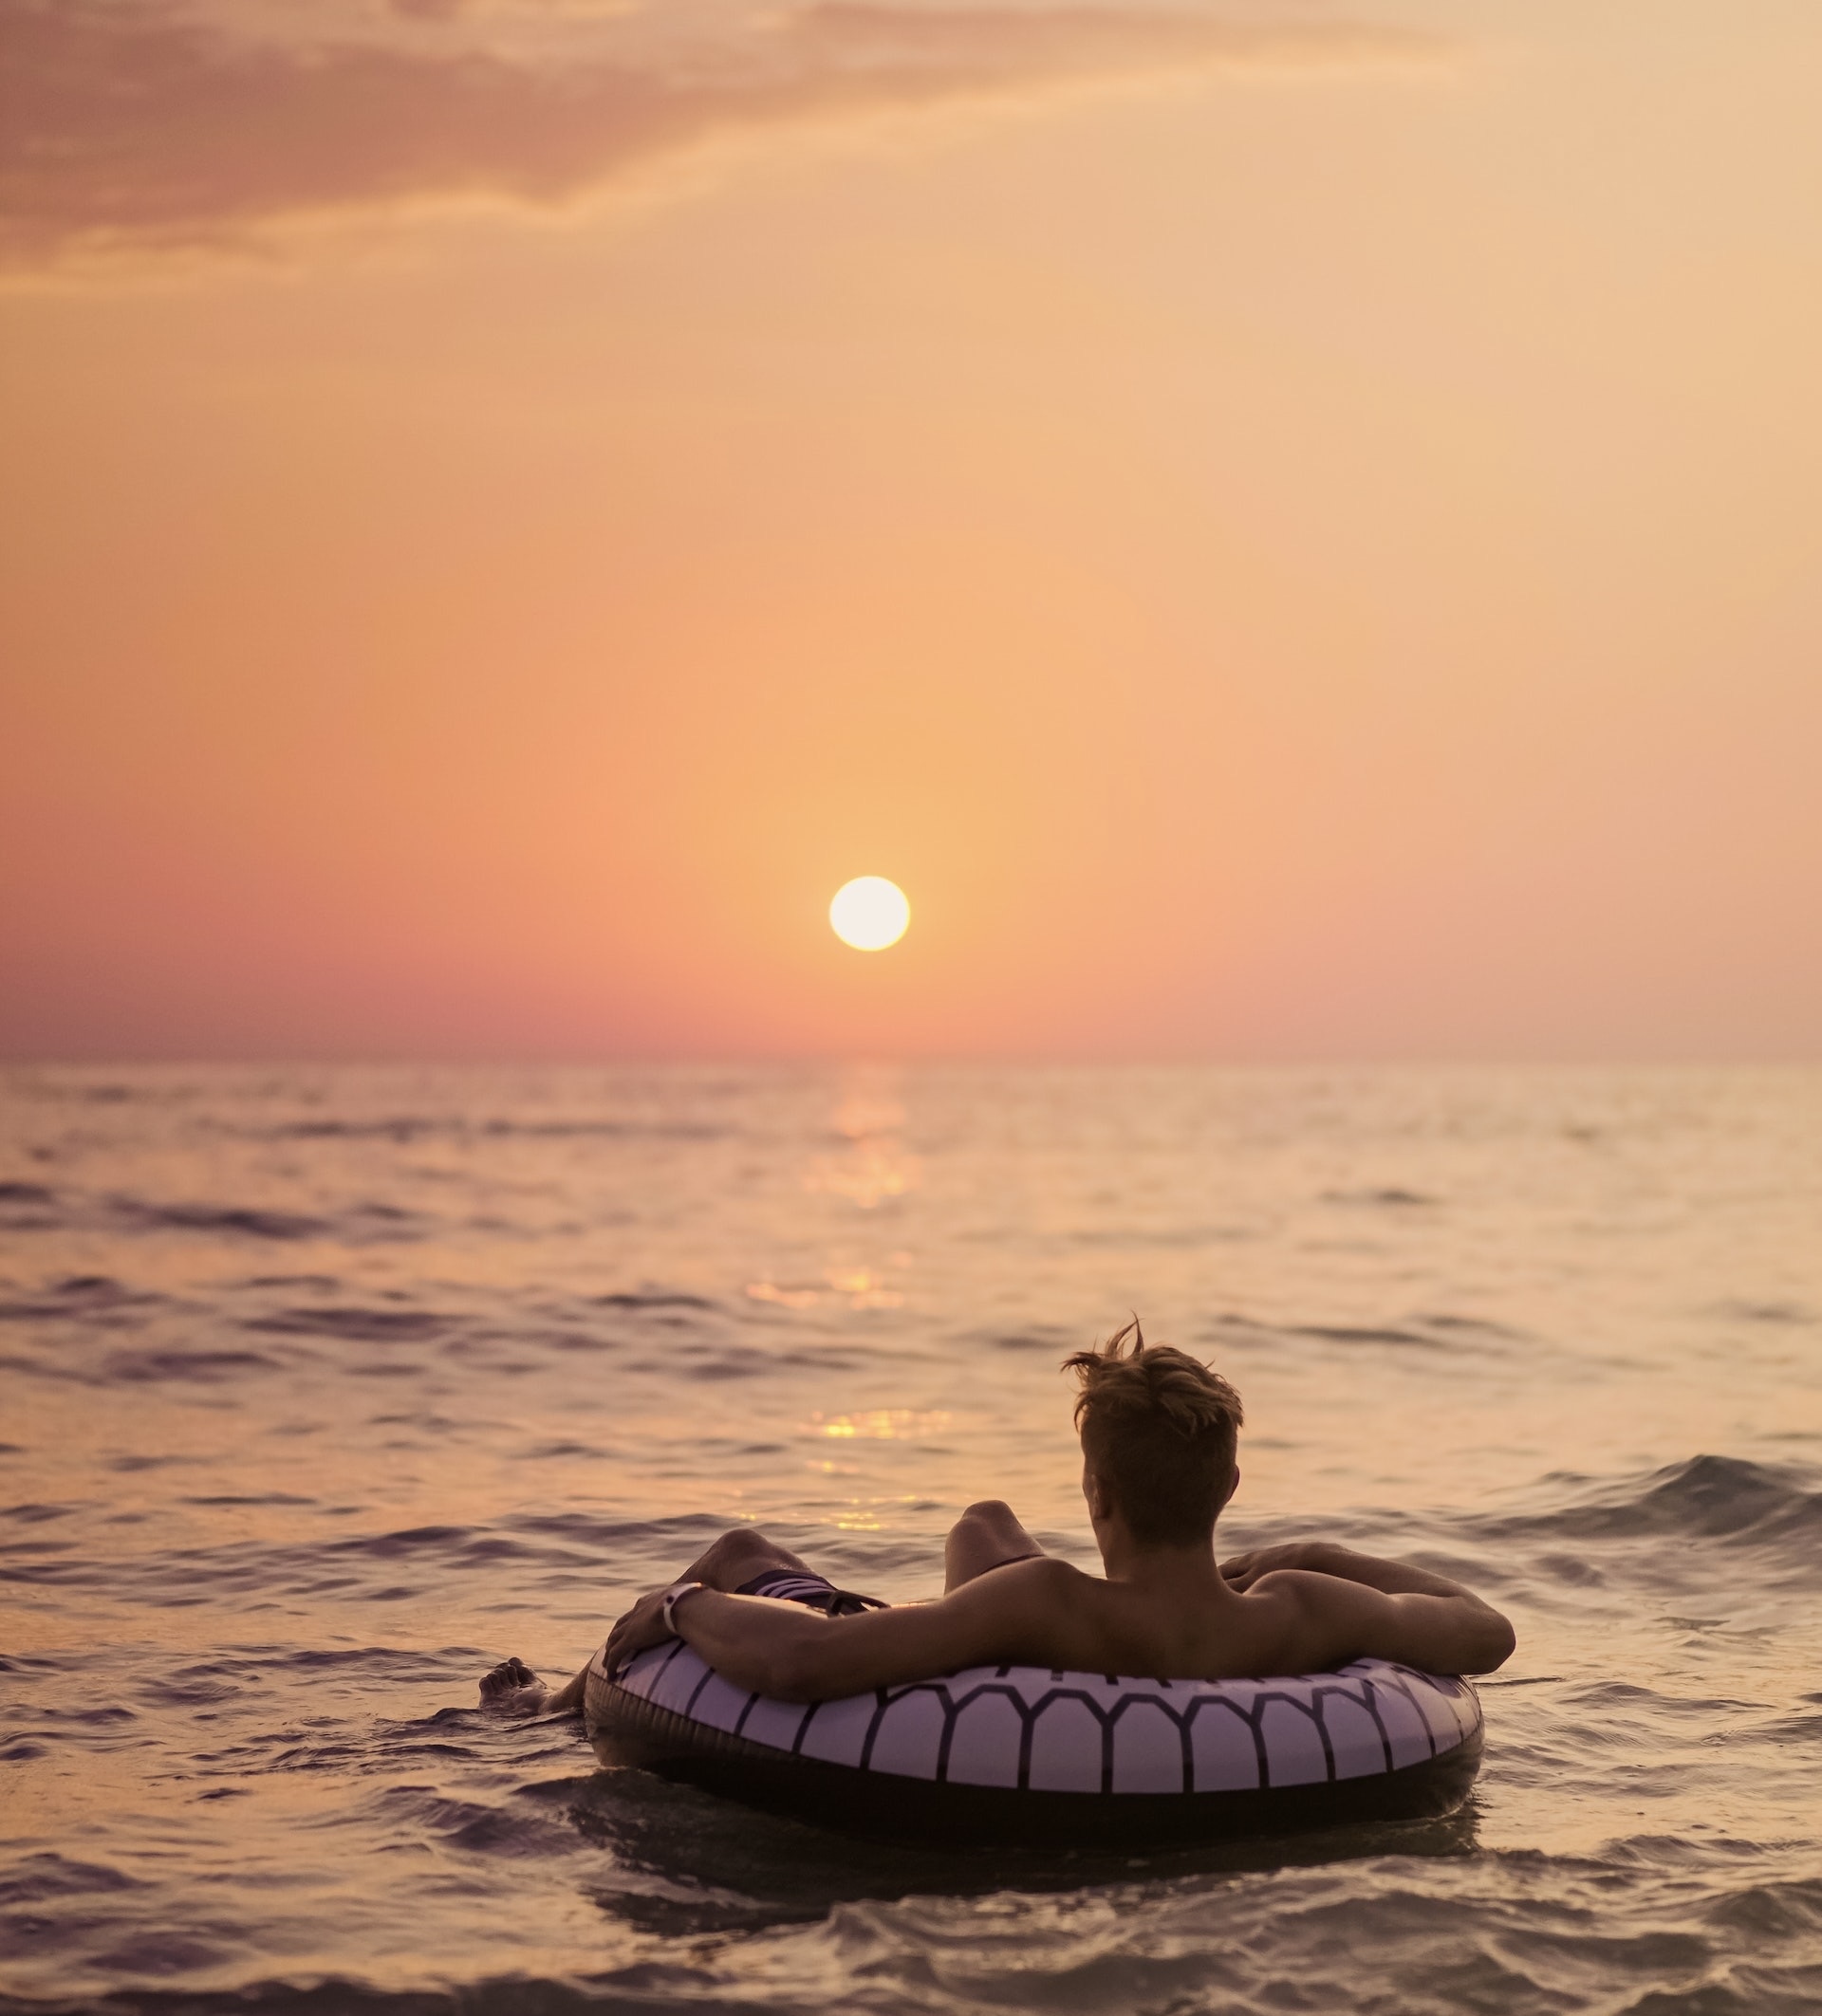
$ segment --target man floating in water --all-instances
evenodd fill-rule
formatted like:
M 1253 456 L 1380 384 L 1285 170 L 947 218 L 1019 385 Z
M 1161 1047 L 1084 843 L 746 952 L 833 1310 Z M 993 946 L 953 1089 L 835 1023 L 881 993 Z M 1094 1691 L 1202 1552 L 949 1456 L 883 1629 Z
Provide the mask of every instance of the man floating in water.
M 1221 1376 L 1172 1346 L 1147 1346 L 1136 1319 L 1103 1345 L 1064 1361 L 1082 1382 L 1075 1414 L 1083 1450 L 1083 1489 L 1106 1575 L 1094 1578 L 1045 1551 L 1003 1502 L 972 1505 L 947 1535 L 943 1597 L 895 1606 L 837 1588 L 787 1549 L 747 1526 L 723 1534 L 671 1585 L 644 1596 L 614 1626 L 606 1645 L 609 1670 L 677 1636 L 734 1685 L 784 1701 L 830 1700 L 992 1663 L 1210 1681 L 1332 1671 L 1358 1657 L 1378 1657 L 1436 1674 L 1482 1674 L 1502 1665 L 1515 1645 L 1509 1620 L 1463 1586 L 1440 1575 L 1323 1542 L 1285 1544 L 1218 1561 L 1213 1540 L 1218 1517 L 1237 1488 L 1236 1439 L 1243 1416 L 1239 1396 Z M 529 1711 L 581 1711 L 586 1671 L 553 1693 L 518 1659 L 509 1659 L 481 1681 L 482 1704 Z

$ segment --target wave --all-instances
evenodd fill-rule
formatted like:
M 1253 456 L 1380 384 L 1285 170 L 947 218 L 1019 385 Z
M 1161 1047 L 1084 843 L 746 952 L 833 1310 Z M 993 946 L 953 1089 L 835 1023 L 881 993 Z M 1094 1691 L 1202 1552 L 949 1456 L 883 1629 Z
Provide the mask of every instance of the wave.
M 106 1865 L 78 1861 L 51 1851 L 26 1856 L 14 1869 L 0 1873 L 0 1905 L 28 1904 L 64 1896 L 118 1893 L 145 1887 L 139 1880 Z
M 435 1842 L 474 1896 L 514 1878 L 501 1864 L 571 1863 L 578 1846 L 608 1851 L 584 1896 L 624 1933 L 600 1926 L 579 1965 L 481 1970 L 403 1987 L 362 1970 L 287 1966 L 220 1986 L 182 1981 L 205 1968 L 168 1964 L 174 1914 L 207 1958 L 239 1928 L 106 1864 L 39 1854 L 23 1863 L 6 1898 L 82 1925 L 106 1917 L 112 1970 L 178 1980 L 84 1999 L 0 2000 L 0 2010 L 90 2008 L 136 2016 L 666 2016 L 681 2007 L 727 2016 L 856 2006 L 883 2015 L 1067 2007 L 1084 2016 L 1216 2007 L 1242 2016 L 1292 2007 L 1394 2007 L 1406 2016 L 1447 2016 L 1461 2009 L 1649 2009 L 1661 2016 L 1794 2016 L 1813 2008 L 1822 1882 L 1720 1853 L 1666 1862 L 1620 1843 L 1603 1859 L 1478 1848 L 1471 1821 L 1362 1831 L 1357 1840 L 1287 1844 L 1271 1858 L 1235 1854 L 1108 1865 L 1050 1857 L 1046 1866 L 877 1849 L 730 1810 L 709 1797 L 621 1771 L 585 1784 L 558 1779 L 511 1800 L 420 1779 L 379 1791 L 374 1807 L 392 1830 Z M 279 1767 L 320 1770 L 371 1758 L 336 1748 L 292 1751 Z M 474 1756 L 472 1748 L 430 1746 L 418 1728 L 421 1761 Z
M 330 1306 L 321 1308 L 294 1307 L 247 1321 L 243 1327 L 251 1332 L 286 1336 L 325 1337 L 351 1341 L 384 1343 L 425 1341 L 445 1336 L 456 1325 L 456 1319 L 437 1312 L 401 1309 L 377 1309 L 356 1306 Z
M 201 1203 L 155 1204 L 133 1198 L 115 1197 L 110 1202 L 112 1211 L 121 1222 L 146 1230 L 199 1231 L 274 1241 L 325 1239 L 334 1230 L 328 1220 L 292 1212 Z
M 1558 1472 L 1537 1488 L 1562 1502 L 1544 1509 L 1465 1519 L 1461 1524 L 1485 1540 L 1616 1541 L 1681 1538 L 1782 1546 L 1794 1542 L 1811 1546 L 1822 1544 L 1822 1471 L 1801 1465 L 1767 1465 L 1735 1457 L 1704 1454 L 1617 1482 Z
M 1394 1186 L 1348 1190 L 1329 1190 L 1321 1193 L 1321 1201 L 1338 1206 L 1402 1209 L 1434 1209 L 1442 1201 L 1434 1195 Z
M 42 1185 L 11 1184 L 0 1195 L 0 1211 L 10 1202 L 15 1208 L 3 1221 L 9 1230 L 84 1230 L 103 1233 L 189 1233 L 264 1243 L 337 1242 L 359 1246 L 418 1238 L 424 1223 L 418 1212 L 378 1201 L 363 1200 L 332 1215 L 203 1200 L 163 1201 L 116 1193 L 103 1197 L 59 1192 Z
M 385 1293 L 363 1301 L 355 1280 L 335 1273 L 259 1273 L 223 1285 L 254 1297 L 252 1307 L 151 1292 L 108 1274 L 69 1275 L 40 1284 L 0 1281 L 0 1326 L 14 1340 L 3 1368 L 46 1378 L 99 1386 L 165 1379 L 221 1382 L 239 1373 L 260 1375 L 283 1365 L 340 1361 L 348 1376 L 392 1376 L 414 1349 L 469 1359 L 620 1353 L 662 1340 L 663 1357 L 641 1359 L 640 1370 L 689 1379 L 744 1378 L 787 1365 L 845 1363 L 851 1354 L 825 1344 L 812 1355 L 741 1342 L 725 1335 L 720 1321 L 734 1313 L 713 1297 L 654 1284 L 633 1289 L 502 1308 L 484 1299 L 470 1307 L 424 1306 L 413 1297 Z M 158 1222 L 231 1229 L 231 1235 L 290 1240 L 317 1222 L 188 1209 L 159 1215 Z M 170 1318 L 181 1318 L 187 1335 L 129 1341 Z M 71 1349 L 73 1331 L 117 1345 L 110 1352 Z M 358 1348 L 338 1355 L 337 1347 L 386 1347 L 381 1356 Z
M 1387 1344 L 1433 1350 L 1450 1349 L 1449 1341 L 1429 1336 L 1420 1331 L 1391 1326 L 1318 1324 L 1285 1326 L 1287 1334 L 1351 1344 Z
M 116 1350 L 98 1360 L 86 1360 L 78 1354 L 59 1350 L 0 1356 L 0 1370 L 54 1381 L 102 1388 L 117 1385 L 132 1386 L 171 1381 L 219 1386 L 251 1375 L 285 1370 L 277 1357 L 248 1348 L 172 1347 Z M 183 1460 L 174 1457 L 119 1457 L 109 1467 L 124 1470 Z M 46 1316 L 70 1313 L 54 1308 L 27 1308 L 26 1317 L 42 1321 Z M 19 1316 L 18 1306 L 0 1308 L 0 1317 Z
M 68 1517 L 80 1508 L 74 1505 L 29 1502 L 0 1508 L 0 1520 L 11 1521 L 26 1525 L 37 1525 Z
M 650 1290 L 640 1292 L 614 1292 L 587 1298 L 591 1306 L 629 1311 L 688 1310 L 720 1312 L 723 1306 L 715 1300 L 679 1291 Z
M 1383 1346 L 1452 1355 L 1471 1350 L 1479 1355 L 1520 1341 L 1518 1333 L 1494 1321 L 1447 1312 L 1414 1314 L 1398 1322 L 1332 1323 L 1329 1322 L 1268 1322 L 1232 1311 L 1210 1317 L 1201 1333 L 1205 1340 L 1220 1343 L 1235 1341 L 1311 1341 L 1357 1347 Z
M 103 1378 L 94 1383 L 146 1383 L 174 1380 L 214 1385 L 240 1378 L 251 1372 L 271 1372 L 281 1369 L 278 1359 L 259 1352 L 230 1349 L 166 1349 L 154 1351 L 117 1353 L 106 1361 Z
M 1058 1360 L 1080 1345 L 1081 1340 L 1078 1334 L 1059 1324 L 1049 1325 L 1038 1323 L 1019 1331 L 976 1331 L 970 1333 L 970 1342 L 1005 1352 L 1054 1354 Z
M 0 1322 L 41 1322 L 75 1318 L 102 1324 L 137 1319 L 166 1301 L 162 1296 L 130 1288 L 109 1275 L 66 1276 L 40 1293 L 0 1303 Z
M 28 1182 L 0 1183 L 0 1225 L 14 1233 L 76 1230 L 104 1234 L 187 1233 L 265 1243 L 337 1242 L 361 1246 L 420 1237 L 423 1222 L 419 1213 L 381 1202 L 363 1199 L 332 1215 L 208 1200 L 160 1200 L 118 1193 L 101 1196 Z
M 684 1563 L 701 1552 L 721 1526 L 706 1516 L 661 1522 L 619 1522 L 570 1517 L 511 1519 L 497 1526 L 433 1526 L 333 1539 L 177 1548 L 135 1559 L 135 1601 L 150 1610 L 193 1608 L 211 1601 L 246 1614 L 249 1602 L 269 1608 L 275 1599 L 331 1598 L 339 1604 L 384 1604 L 443 1598 L 486 1569 L 555 1600 L 575 1590 L 599 1595 L 606 1564 L 660 1557 Z M 118 1564 L 93 1553 L 76 1553 L 74 1542 L 20 1538 L 0 1553 L 0 1584 L 67 1592 L 106 1591 L 117 1581 Z M 270 1663 L 297 1667 L 357 1655 L 289 1648 Z M 497 1651 L 462 1654 L 463 1689 L 501 1654 Z M 288 1501 L 303 1511 L 308 1502 Z
M 1816 1312 L 1794 1302 L 1734 1300 L 1720 1304 L 1717 1311 L 1720 1315 L 1752 1322 L 1775 1325 L 1806 1326 L 1818 1322 Z
M 263 1140 L 386 1142 L 406 1146 L 426 1139 L 656 1139 L 706 1140 L 725 1137 L 731 1131 L 726 1125 L 702 1122 L 587 1119 L 542 1120 L 514 1119 L 473 1119 L 457 1116 L 400 1115 L 372 1119 L 316 1119 L 278 1122 L 268 1126 L 222 1128 L 237 1137 Z

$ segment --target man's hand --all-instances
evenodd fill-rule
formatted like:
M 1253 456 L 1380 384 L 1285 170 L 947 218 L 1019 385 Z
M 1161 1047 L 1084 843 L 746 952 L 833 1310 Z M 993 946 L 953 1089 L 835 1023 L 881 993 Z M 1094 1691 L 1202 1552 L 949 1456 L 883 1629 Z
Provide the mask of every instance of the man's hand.
M 612 1627 L 606 1643 L 604 1663 L 610 1676 L 617 1676 L 625 1664 L 641 1652 L 667 1641 L 676 1635 L 664 1623 L 662 1614 L 663 1600 L 672 1584 L 642 1596 Z
M 1327 1550 L 1321 1543 L 1289 1543 L 1254 1550 L 1235 1556 L 1222 1563 L 1220 1572 L 1230 1586 L 1238 1593 L 1245 1593 L 1264 1575 L 1282 1570 L 1325 1570 L 1321 1557 Z

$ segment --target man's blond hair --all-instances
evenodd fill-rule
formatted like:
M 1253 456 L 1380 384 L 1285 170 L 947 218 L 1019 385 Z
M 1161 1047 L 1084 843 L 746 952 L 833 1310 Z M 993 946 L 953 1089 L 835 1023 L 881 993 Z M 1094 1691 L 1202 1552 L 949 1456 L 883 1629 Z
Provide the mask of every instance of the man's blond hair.
M 1169 1345 L 1146 1345 L 1137 1316 L 1098 1348 L 1075 1352 L 1063 1362 L 1082 1382 L 1074 1412 L 1085 1455 L 1135 1539 L 1145 1544 L 1183 1546 L 1206 1541 L 1230 1490 L 1243 1410 L 1239 1395 L 1226 1379 L 1197 1359 Z

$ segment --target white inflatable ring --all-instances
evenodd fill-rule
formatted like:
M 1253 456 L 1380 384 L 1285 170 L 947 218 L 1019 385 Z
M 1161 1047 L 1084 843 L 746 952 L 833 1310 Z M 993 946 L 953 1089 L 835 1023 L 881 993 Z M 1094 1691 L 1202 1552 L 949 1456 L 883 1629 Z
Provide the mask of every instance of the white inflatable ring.
M 1192 1681 L 1125 1678 L 1012 1666 L 987 1667 L 809 1706 L 763 1698 L 719 1677 L 680 1639 L 638 1655 L 615 1680 L 598 1651 L 585 1683 L 587 1725 L 603 1750 L 756 1803 L 877 1833 L 1059 1845 L 1181 1840 L 1445 1813 L 1462 1803 L 1478 1765 L 1483 1729 L 1478 1698 L 1469 1683 L 1372 1659 L 1332 1673 L 1255 1680 Z

